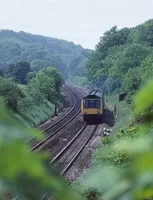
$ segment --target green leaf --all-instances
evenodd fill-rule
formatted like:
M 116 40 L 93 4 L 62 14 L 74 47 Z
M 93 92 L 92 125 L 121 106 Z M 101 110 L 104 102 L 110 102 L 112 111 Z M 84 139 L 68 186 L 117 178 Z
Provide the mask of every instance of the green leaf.
M 145 109 L 150 107 L 153 103 L 153 81 L 151 81 L 147 84 L 146 84 L 144 88 L 140 90 L 134 99 L 135 111 L 136 114 L 138 114 L 144 111 Z

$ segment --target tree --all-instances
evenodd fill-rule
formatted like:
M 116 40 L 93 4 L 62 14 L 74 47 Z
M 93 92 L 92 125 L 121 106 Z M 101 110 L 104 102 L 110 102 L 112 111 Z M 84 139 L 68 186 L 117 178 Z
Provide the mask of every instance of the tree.
M 117 26 L 112 27 L 109 31 L 108 31 L 104 33 L 104 36 L 100 38 L 100 42 L 97 44 L 96 49 L 97 51 L 102 53 L 104 59 L 108 54 L 109 47 L 110 48 L 115 46 L 124 45 L 125 45 L 128 37 L 129 33 L 130 30 L 128 28 L 120 29 L 122 30 L 117 30 Z
M 53 79 L 55 84 L 55 88 L 58 93 L 60 92 L 60 88 L 62 85 L 62 76 L 60 72 L 54 67 L 48 67 L 42 70 L 42 71 L 46 76 L 54 78 Z
M 31 80 L 30 82 L 33 86 L 38 88 L 44 96 L 46 98 L 52 103 L 55 105 L 55 116 L 57 113 L 58 101 L 60 97 L 60 88 L 62 85 L 62 77 L 60 73 L 58 72 L 56 68 L 55 68 L 50 67 L 46 68 L 37 73 L 36 77 Z
M 48 66 L 50 66 L 51 62 L 51 61 L 44 60 L 38 59 L 37 60 L 33 60 L 30 64 L 31 64 L 31 68 L 33 72 L 34 71 L 38 72 L 42 69 Z
M 149 54 L 141 63 L 141 72 L 143 81 L 145 82 L 149 79 L 152 78 L 153 70 L 153 54 Z
M 104 61 L 104 66 L 107 70 L 108 68 L 108 75 L 113 78 L 118 79 L 119 82 L 123 80 L 124 78 L 124 77 L 130 68 L 134 68 L 140 66 L 141 62 L 148 54 L 149 53 L 149 49 L 148 48 L 143 46 L 140 44 L 131 44 L 129 45 L 124 45 L 116 47 L 110 48 L 109 53 L 105 60 Z
M 4 69 L 0 69 L 0 76 L 4 76 Z
M 30 80 L 36 76 L 36 72 L 30 72 L 28 73 L 26 78 L 29 83 L 29 79 Z
M 80 71 L 77 66 L 81 64 L 85 66 L 82 61 L 88 57 L 93 50 L 83 49 L 80 45 L 76 45 L 72 42 L 68 42 L 63 40 L 35 35 L 30 34 L 23 32 L 17 32 L 6 30 L 2 30 L 0 33 L 0 68 L 3 67 L 7 68 L 10 63 L 17 63 L 21 61 L 26 61 L 30 63 L 32 71 L 36 71 L 37 72 L 44 68 L 48 66 L 55 66 L 62 74 L 65 79 L 68 79 L 69 76 L 73 77 L 75 69 L 73 69 L 73 65 L 70 64 L 72 60 L 78 59 L 78 61 L 75 66 L 77 72 Z M 14 78 L 16 77 L 14 74 Z
M 15 111 L 17 111 L 18 105 L 18 103 L 19 99 L 23 97 L 24 96 L 21 91 L 18 87 L 19 86 L 10 79 L 0 77 L 0 96 L 4 98 L 4 103 L 11 109 Z
M 129 69 L 129 70 L 124 79 L 123 84 L 123 88 L 125 92 L 132 92 L 133 95 L 140 87 L 141 83 L 142 80 L 141 79 L 141 73 L 140 69 L 141 71 L 140 67 L 136 67 L 138 68 Z
M 31 70 L 30 64 L 27 62 L 21 62 L 14 64 L 10 64 L 8 70 L 8 75 L 13 78 L 16 82 L 22 84 L 26 84 L 27 82 L 27 75 Z
M 135 43 L 144 44 L 142 45 L 151 46 L 152 48 L 153 44 L 153 20 L 151 20 L 153 19 L 149 20 L 142 24 L 134 28 L 132 28 L 128 37 L 128 42 Z
M 101 76 L 101 74 L 107 74 L 107 73 L 104 68 L 103 61 L 103 55 L 99 52 L 94 52 L 96 53 L 92 53 L 92 54 L 88 61 L 87 62 L 86 66 L 87 70 L 87 74 L 89 81 L 90 81 L 94 84 L 96 83 L 97 79 L 99 79 Z

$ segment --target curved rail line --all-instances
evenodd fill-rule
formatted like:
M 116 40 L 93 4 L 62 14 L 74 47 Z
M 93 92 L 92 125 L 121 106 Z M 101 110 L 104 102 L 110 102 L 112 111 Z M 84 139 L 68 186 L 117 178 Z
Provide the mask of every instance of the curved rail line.
M 68 113 L 73 115 L 72 116 L 70 119 L 66 119 L 66 122 L 63 124 L 53 132 L 46 137 L 46 138 L 35 145 L 29 150 L 32 151 L 36 150 L 42 146 L 44 144 L 57 133 L 61 130 L 75 118 L 80 112 L 80 105 L 77 101 L 77 100 L 76 98 L 76 102 L 73 108 L 73 111 L 71 108 L 71 112 Z M 51 130 L 52 126 L 50 127 L 49 127 L 44 131 L 42 132 L 45 132 L 49 130 Z M 81 97 L 76 94 L 75 94 L 78 98 L 79 96 L 79 102 Z M 67 116 L 71 117 L 68 115 L 66 115 L 67 118 Z M 59 120 L 60 123 L 62 120 Z M 65 117 L 62 118 L 65 119 Z M 57 122 L 56 125 L 58 124 Z M 74 112 L 75 110 L 75 114 Z M 55 126 L 54 124 L 53 126 Z
M 85 147 L 89 142 L 92 137 L 96 131 L 98 127 L 98 125 L 95 125 L 90 133 L 88 133 L 88 137 L 85 139 L 84 140 L 82 145 L 81 143 L 81 147 L 80 147 L 74 152 L 74 156 L 72 156 L 71 160 L 67 163 L 64 161 L 60 162 L 58 163 L 59 159 L 66 154 L 63 153 L 68 153 L 68 150 L 72 150 L 69 148 L 76 149 L 70 146 L 79 138 L 79 137 L 84 131 L 88 126 L 89 129 L 88 125 L 85 124 L 81 129 L 68 143 L 50 162 L 50 164 L 59 164 L 60 163 L 60 167 L 63 169 L 60 169 L 60 174 L 63 175 L 68 171 L 81 153 Z M 77 113 L 70 119 L 61 127 L 46 138 L 39 144 L 38 144 L 30 150 L 32 151 L 36 149 L 48 140 L 59 131 L 74 119 L 77 115 Z M 39 199 L 43 200 L 47 197 L 47 193 L 46 193 Z M 83 93 L 85 92 L 81 91 L 77 88 L 75 88 L 77 92 Z M 80 111 L 80 109 L 79 108 L 78 115 Z M 57 123 L 58 125 L 58 122 Z
M 35 150 L 45 143 L 48 140 L 52 137 L 58 132 L 61 130 L 75 118 L 80 112 L 80 102 L 81 96 L 78 95 L 74 89 L 73 91 L 70 87 L 66 86 L 70 90 L 74 100 L 74 104 L 70 111 L 60 119 L 56 122 L 53 124 L 49 126 L 45 129 L 40 132 L 45 133 L 45 135 L 47 135 L 44 140 L 40 141 L 40 142 L 36 140 L 36 138 L 34 137 L 26 141 L 26 143 L 31 143 L 32 148 L 31 149 L 30 151 Z
M 65 115 L 60 119 L 53 124 L 42 130 L 42 133 L 44 133 L 54 127 L 64 119 L 71 113 L 72 113 L 76 106 L 76 104 L 77 102 L 75 97 L 73 93 L 72 92 L 72 96 L 74 101 L 74 105 L 73 106 L 68 113 L 65 114 L 67 115 Z M 27 143 L 35 139 L 35 137 L 34 137 L 30 138 L 30 139 L 26 141 Z
M 77 101 L 76 97 L 79 98 L 79 102 L 80 101 L 82 94 L 81 95 L 81 96 L 77 94 L 78 92 L 82 92 L 81 93 L 83 92 L 79 90 L 75 88 L 75 89 L 75 90 L 73 89 L 73 90 L 71 89 L 67 86 L 71 91 L 73 96 L 75 100 L 74 106 L 72 108 L 68 113 L 59 120 L 52 125 L 48 127 L 41 132 L 45 133 L 46 132 L 57 125 L 60 122 L 72 113 L 79 104 L 79 110 L 77 107 L 78 111 L 74 114 L 73 113 L 73 117 L 72 117 L 65 123 L 59 128 L 55 131 L 53 132 L 42 141 L 38 143 L 29 150 L 29 151 L 33 151 L 37 149 L 43 145 L 46 142 L 54 135 L 62 129 L 74 119 L 80 112 L 80 102 L 77 106 Z M 77 134 L 58 154 L 59 155 L 56 155 L 50 163 L 53 163 L 60 158 L 63 154 L 70 146 L 79 136 L 84 130 L 87 126 L 86 124 Z M 97 125 L 95 129 L 95 130 L 88 139 L 82 146 L 77 153 L 71 162 L 65 167 L 61 173 L 62 176 L 70 167 L 71 167 L 73 163 L 84 148 L 90 139 L 93 135 L 97 128 Z M 42 200 L 46 197 L 46 195 L 45 193 L 41 199 Z M 36 138 L 31 138 L 32 139 L 25 141 L 28 142 L 29 142 Z M 14 200 L 19 198 L 17 195 L 14 199 Z M 76 90 L 77 90 L 77 92 L 76 94 Z

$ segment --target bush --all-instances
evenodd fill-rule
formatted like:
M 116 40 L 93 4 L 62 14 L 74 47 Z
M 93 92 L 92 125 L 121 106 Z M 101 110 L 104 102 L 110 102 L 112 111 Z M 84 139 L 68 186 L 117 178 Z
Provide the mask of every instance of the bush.
M 9 79 L 0 77 L 0 97 L 1 95 L 4 99 L 5 104 L 11 109 L 14 111 L 17 111 L 18 107 L 18 103 L 20 99 L 24 96 L 20 89 L 19 89 L 17 84 L 12 81 L 12 79 Z

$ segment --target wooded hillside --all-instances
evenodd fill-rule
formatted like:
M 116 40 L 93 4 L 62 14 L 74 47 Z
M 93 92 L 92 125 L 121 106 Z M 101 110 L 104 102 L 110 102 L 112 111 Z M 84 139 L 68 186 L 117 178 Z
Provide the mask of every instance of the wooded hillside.
M 9 64 L 16 63 L 21 61 L 25 61 L 29 62 L 33 71 L 38 71 L 44 67 L 54 66 L 60 71 L 61 71 L 65 78 L 77 76 L 81 74 L 84 68 L 84 63 L 85 59 L 89 56 L 92 51 L 87 49 L 82 48 L 80 45 L 76 45 L 72 42 L 68 42 L 64 40 L 61 40 L 37 35 L 33 35 L 28 33 L 22 32 L 16 32 L 8 30 L 0 30 L 0 69 L 6 69 Z
M 109 31 L 105 32 L 103 37 L 101 37 L 99 42 L 96 46 L 96 51 L 92 55 L 89 60 L 87 66 L 88 78 L 93 84 L 104 88 L 106 92 L 111 93 L 114 91 L 123 91 L 127 92 L 131 95 L 134 94 L 137 89 L 147 80 L 152 77 L 153 69 L 153 20 L 148 20 L 148 21 L 140 25 L 133 28 L 125 28 L 118 30 L 116 26 L 112 27 Z

